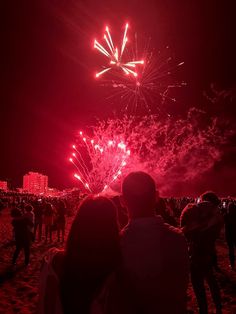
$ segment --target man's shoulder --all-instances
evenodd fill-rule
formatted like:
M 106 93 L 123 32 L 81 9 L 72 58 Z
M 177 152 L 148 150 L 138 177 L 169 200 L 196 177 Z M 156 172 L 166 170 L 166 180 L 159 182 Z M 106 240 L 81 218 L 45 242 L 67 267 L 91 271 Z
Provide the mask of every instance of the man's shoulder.
M 162 233 L 164 237 L 169 237 L 179 239 L 184 239 L 184 236 L 181 230 L 181 229 L 172 226 L 164 222 L 164 221 L 161 216 L 155 216 L 149 219 L 138 219 L 132 220 L 122 229 L 120 233 L 121 237 L 130 234 L 128 233 L 138 232 L 140 227 L 141 226 L 145 226 L 148 233 L 148 231 L 152 232 L 156 229 L 158 232 L 158 236 L 160 235 L 160 231 Z
M 123 235 L 127 233 L 135 231 L 141 228 L 146 228 L 150 230 L 150 228 L 156 228 L 158 224 L 163 224 L 164 221 L 163 220 L 161 216 L 154 216 L 150 217 L 145 217 L 137 218 L 129 220 L 128 224 L 121 230 L 120 234 Z

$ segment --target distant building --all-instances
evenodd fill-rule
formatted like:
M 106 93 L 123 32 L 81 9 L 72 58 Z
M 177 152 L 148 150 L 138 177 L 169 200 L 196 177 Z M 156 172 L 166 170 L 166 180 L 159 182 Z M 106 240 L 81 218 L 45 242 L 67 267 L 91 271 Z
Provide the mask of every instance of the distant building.
M 29 172 L 29 173 L 23 176 L 23 190 L 29 193 L 35 194 L 37 195 L 42 194 L 46 194 L 48 189 L 48 176 L 35 172 Z
M 8 189 L 7 181 L 0 181 L 0 190 L 7 191 Z

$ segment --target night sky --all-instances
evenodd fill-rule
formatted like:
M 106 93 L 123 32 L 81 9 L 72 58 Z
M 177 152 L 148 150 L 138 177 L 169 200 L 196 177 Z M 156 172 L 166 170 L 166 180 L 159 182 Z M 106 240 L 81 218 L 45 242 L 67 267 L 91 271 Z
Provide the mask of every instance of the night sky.
M 151 37 L 153 48 L 162 49 L 168 45 L 177 60 L 186 62 L 179 74 L 180 78 L 189 84 L 180 94 L 180 101 L 169 106 L 168 111 L 179 117 L 191 106 L 202 107 L 202 92 L 208 90 L 212 81 L 221 89 L 232 88 L 236 83 L 236 50 L 235 46 L 236 34 L 236 23 L 234 1 L 212 0 L 204 1 L 182 0 L 110 1 L 28 0 L 20 1 L 1 1 L 1 91 L 0 128 L 0 180 L 8 179 L 14 187 L 22 185 L 22 175 L 31 170 L 41 172 L 49 176 L 49 186 L 63 188 L 75 185 L 68 157 L 76 131 L 90 124 L 96 116 L 104 118 L 112 114 L 112 107 L 103 98 L 102 92 L 94 78 L 96 67 L 96 57 L 92 46 L 94 38 L 101 38 L 104 27 L 107 22 L 115 31 L 120 31 L 125 22 L 129 21 L 131 28 L 144 37 Z M 209 187 L 225 193 L 233 193 L 236 178 L 235 147 L 231 148 L 220 163 L 206 176 L 205 185 L 209 181 Z M 224 111 L 232 116 L 232 108 L 225 106 Z

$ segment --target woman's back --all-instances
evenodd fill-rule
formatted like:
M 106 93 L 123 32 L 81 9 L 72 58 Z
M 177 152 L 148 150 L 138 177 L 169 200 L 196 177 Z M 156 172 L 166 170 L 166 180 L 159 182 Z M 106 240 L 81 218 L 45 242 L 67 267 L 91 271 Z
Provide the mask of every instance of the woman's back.
M 88 197 L 80 206 L 78 212 L 72 224 L 70 232 L 67 241 L 65 250 L 63 254 L 55 255 L 55 259 L 51 261 L 54 270 L 58 277 L 59 295 L 64 314 L 71 314 L 76 313 L 85 314 L 90 313 L 90 308 L 93 301 L 99 293 L 106 279 L 116 268 L 120 260 L 119 235 L 116 212 L 116 208 L 109 199 L 102 197 Z

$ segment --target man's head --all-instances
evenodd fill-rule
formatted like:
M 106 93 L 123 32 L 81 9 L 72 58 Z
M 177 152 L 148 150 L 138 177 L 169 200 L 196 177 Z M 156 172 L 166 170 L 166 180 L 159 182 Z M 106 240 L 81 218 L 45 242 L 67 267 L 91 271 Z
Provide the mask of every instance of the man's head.
M 125 205 L 127 206 L 129 213 L 131 217 L 145 217 L 154 215 L 154 210 L 156 199 L 156 189 L 155 182 L 150 175 L 144 172 L 138 171 L 140 172 L 133 172 L 128 175 L 124 180 L 122 184 L 122 193 Z
M 213 205 L 217 207 L 218 205 L 219 207 L 220 202 L 219 198 L 217 196 L 214 192 L 210 191 L 208 191 L 204 193 L 200 196 L 201 201 L 205 201 L 209 202 Z

